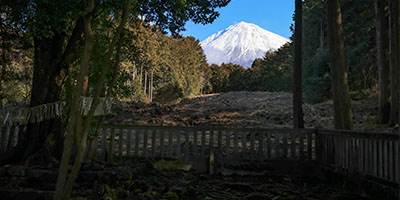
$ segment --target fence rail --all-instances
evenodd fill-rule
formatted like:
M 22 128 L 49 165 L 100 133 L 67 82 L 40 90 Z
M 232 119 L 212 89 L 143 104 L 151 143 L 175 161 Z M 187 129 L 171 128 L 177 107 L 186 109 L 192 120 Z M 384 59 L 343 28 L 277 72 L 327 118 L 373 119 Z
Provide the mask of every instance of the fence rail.
M 392 133 L 367 133 L 348 131 L 303 129 L 279 129 L 245 128 L 203 127 L 174 127 L 119 125 L 105 125 L 101 134 L 96 141 L 96 155 L 105 155 L 132 156 L 150 158 L 178 158 L 195 163 L 208 161 L 211 155 L 221 162 L 244 161 L 272 161 L 276 160 L 299 161 L 316 161 L 321 164 L 330 166 L 347 174 L 355 172 L 364 176 L 400 185 L 400 151 L 399 147 L 400 135 Z M 19 134 L 25 131 L 27 125 L 15 125 L 0 127 L 0 153 L 10 151 L 17 143 Z
M 345 131 L 327 130 L 318 130 L 317 133 L 317 159 L 325 163 L 340 169 L 361 174 L 392 182 L 400 183 L 399 147 L 400 135 L 392 133 L 365 133 Z
M 226 162 L 243 159 L 248 160 L 313 160 L 333 167 L 338 170 L 348 173 L 356 172 L 363 175 L 390 182 L 400 183 L 399 146 L 400 138 L 398 134 L 390 133 L 370 133 L 347 131 L 306 129 L 279 129 L 245 128 L 203 127 L 171 127 L 149 126 L 109 125 L 105 125 L 102 134 L 98 141 L 98 154 L 110 154 L 122 156 L 135 156 L 151 158 L 158 157 L 174 157 L 189 161 L 207 159 L 212 151 L 216 158 Z
M 200 128 L 178 127 L 130 126 L 106 125 L 103 129 L 103 133 L 98 142 L 98 153 L 125 156 L 160 157 L 174 157 L 186 160 L 192 160 L 205 158 L 209 157 L 211 152 L 219 159 L 237 159 L 260 160 L 280 160 L 284 159 L 299 160 L 315 160 L 315 135 L 313 130 L 275 129 L 258 129 L 236 128 Z

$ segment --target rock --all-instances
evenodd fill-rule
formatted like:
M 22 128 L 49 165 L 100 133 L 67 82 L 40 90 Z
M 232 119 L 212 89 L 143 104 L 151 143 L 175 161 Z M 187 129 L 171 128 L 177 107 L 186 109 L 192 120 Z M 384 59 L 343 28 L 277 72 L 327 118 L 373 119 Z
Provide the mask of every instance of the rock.
M 165 200 L 163 199 L 168 200 L 179 200 L 179 196 L 175 193 L 171 191 L 169 191 L 163 195 L 162 199 Z
M 243 199 L 248 200 L 270 200 L 274 198 L 273 196 L 265 194 L 257 193 L 253 193 L 248 195 Z

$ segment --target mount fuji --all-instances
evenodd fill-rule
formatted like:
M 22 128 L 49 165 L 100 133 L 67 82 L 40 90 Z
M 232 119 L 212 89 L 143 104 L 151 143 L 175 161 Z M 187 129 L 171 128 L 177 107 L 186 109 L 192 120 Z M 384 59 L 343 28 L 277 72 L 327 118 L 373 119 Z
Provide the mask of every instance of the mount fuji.
M 232 63 L 241 65 L 249 69 L 256 58 L 262 58 L 267 51 L 275 51 L 290 40 L 266 30 L 254 24 L 244 22 L 240 22 L 212 35 L 200 43 L 207 58 L 209 64 L 213 64 Z

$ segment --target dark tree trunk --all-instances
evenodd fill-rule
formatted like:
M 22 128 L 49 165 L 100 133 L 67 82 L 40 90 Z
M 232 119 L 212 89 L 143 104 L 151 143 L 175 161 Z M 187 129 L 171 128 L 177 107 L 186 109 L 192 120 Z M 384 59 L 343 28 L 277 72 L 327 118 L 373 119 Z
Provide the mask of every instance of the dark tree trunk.
M 331 81 L 333 93 L 334 105 L 334 121 L 335 129 L 342 129 L 349 130 L 353 129 L 353 123 L 349 91 L 347 76 L 347 68 L 344 53 L 344 46 L 342 28 L 342 20 L 341 13 L 340 4 L 339 0 L 328 0 L 327 10 L 328 18 L 328 39 L 329 55 L 331 75 Z
M 388 20 L 385 9 L 387 6 L 387 0 L 375 0 L 376 24 L 376 30 L 377 52 L 377 58 L 379 78 L 379 86 L 378 119 L 378 123 L 385 124 L 389 122 L 390 111 L 389 86 L 389 63 L 388 46 L 389 42 L 388 33 Z
M 69 64 L 73 62 L 79 54 L 77 48 L 80 44 L 82 37 L 83 22 L 80 18 L 76 24 L 64 52 L 62 52 L 65 40 L 65 34 L 61 33 L 57 33 L 51 38 L 34 38 L 34 67 L 30 107 L 59 101 L 62 89 L 62 82 L 60 79 L 60 75 L 63 70 L 67 76 Z M 63 129 L 61 119 L 52 119 L 36 123 L 29 123 L 25 133 L 19 135 L 18 144 L 12 151 L 0 156 L 0 165 L 7 163 L 20 163 L 25 162 L 28 157 L 30 161 L 40 162 L 38 164 L 48 163 L 48 162 L 61 157 L 63 144 Z
M 32 89 L 30 106 L 32 107 L 52 102 L 59 101 L 60 91 L 60 85 L 56 83 L 55 77 L 59 76 L 60 67 L 54 62 L 62 56 L 62 49 L 64 36 L 60 34 L 56 34 L 53 38 L 34 39 L 34 67 Z M 12 151 L 7 154 L 10 156 L 1 156 L 0 164 L 9 163 L 18 163 L 22 162 L 35 153 L 39 152 L 45 143 L 46 141 L 54 145 L 59 145 L 60 141 L 55 137 L 47 138 L 52 132 L 54 135 L 54 130 L 61 130 L 61 122 L 58 118 L 37 123 L 30 123 L 27 125 L 27 129 L 25 133 L 19 135 L 18 144 Z M 45 147 L 47 151 L 41 152 L 41 156 L 48 157 L 51 149 L 47 147 Z
M 399 73 L 400 69 L 399 61 L 399 57 L 398 57 L 400 49 L 399 48 L 400 37 L 399 24 L 400 26 L 399 19 L 399 0 L 390 0 L 390 10 L 389 19 L 390 17 L 389 24 L 390 58 L 390 66 L 391 100 L 390 125 L 395 127 L 399 120 L 399 103 L 400 105 L 399 88 L 400 75 Z
M 295 39 L 294 43 L 295 47 L 294 58 L 294 80 L 293 103 L 293 124 L 294 128 L 304 128 L 304 124 L 302 106 L 302 6 L 302 0 L 295 0 Z

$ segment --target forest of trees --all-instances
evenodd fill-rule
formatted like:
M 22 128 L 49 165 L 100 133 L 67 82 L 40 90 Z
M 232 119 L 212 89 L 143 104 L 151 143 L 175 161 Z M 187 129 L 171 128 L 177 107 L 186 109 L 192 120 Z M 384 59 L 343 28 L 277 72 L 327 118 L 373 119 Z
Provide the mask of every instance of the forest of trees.
M 288 43 L 275 52 L 267 52 L 263 58 L 255 60 L 251 68 L 247 69 L 234 64 L 226 63 L 219 66 L 207 64 L 205 56 L 197 40 L 190 37 L 172 37 L 139 19 L 129 21 L 129 28 L 123 35 L 123 48 L 125 53 L 121 58 L 121 66 L 120 77 L 114 90 L 116 97 L 122 100 L 147 101 L 156 101 L 164 103 L 173 103 L 185 98 L 198 94 L 244 90 L 251 91 L 292 91 L 294 47 L 292 43 Z M 351 98 L 360 98 L 366 95 L 377 94 L 381 74 L 378 68 L 378 62 L 384 62 L 383 65 L 389 66 L 389 58 L 382 59 L 378 55 L 379 50 L 376 35 L 381 32 L 387 44 L 381 43 L 386 50 L 387 58 L 389 51 L 389 36 L 388 27 L 389 21 L 388 14 L 383 13 L 387 22 L 381 25 L 382 31 L 377 31 L 376 27 L 380 25 L 376 23 L 378 15 L 375 11 L 375 1 L 367 1 L 362 4 L 358 4 L 353 0 L 341 0 L 343 24 L 343 32 L 346 58 L 349 68 L 348 76 Z M 307 102 L 316 103 L 330 99 L 332 96 L 328 65 L 327 24 L 326 1 L 306 0 L 303 4 L 303 74 L 303 88 Z M 32 73 L 33 69 L 32 62 L 33 46 L 22 33 L 16 32 L 5 23 L 2 27 L 2 61 L 2 83 L 0 87 L 0 105 L 10 102 L 28 101 L 30 96 Z M 98 43 L 95 49 L 95 54 L 102 54 L 102 44 Z M 109 35 L 103 27 L 99 27 L 104 39 Z M 388 74 L 390 68 L 383 68 Z M 386 88 L 390 90 L 388 82 Z
M 93 124 L 95 108 L 101 97 L 114 97 L 120 101 L 160 102 L 170 104 L 200 94 L 236 91 L 280 91 L 293 92 L 293 86 L 297 85 L 295 103 L 301 107 L 302 93 L 306 102 L 315 103 L 333 99 L 335 111 L 335 129 L 353 129 L 350 99 L 374 97 L 379 107 L 379 123 L 394 126 L 399 123 L 399 81 L 400 36 L 399 0 L 362 1 L 354 0 L 314 0 L 296 1 L 295 24 L 291 43 L 287 43 L 275 52 L 266 52 L 264 57 L 255 60 L 249 70 L 235 64 L 208 65 L 199 41 L 192 37 L 183 37 L 178 34 L 188 20 L 204 24 L 213 22 L 219 15 L 216 9 L 226 6 L 231 0 L 203 0 L 169 1 L 161 5 L 156 1 L 120 1 L 42 0 L 22 1 L 4 0 L 0 4 L 0 109 L 11 104 L 20 103 L 33 107 L 62 100 L 67 102 L 68 114 L 62 118 L 51 119 L 38 123 L 29 123 L 25 134 L 21 135 L 16 149 L 0 156 L 0 164 L 24 162 L 28 159 L 44 163 L 56 160 L 61 162 L 55 199 L 68 199 L 85 154 L 89 131 Z M 87 116 L 82 116 L 79 111 L 81 96 L 93 96 L 93 105 Z M 72 170 L 67 169 L 72 160 L 74 164 Z M 99 128 L 104 120 L 102 116 L 97 125 Z M 297 116 L 302 117 L 301 109 Z M 300 118 L 298 127 L 302 127 Z

